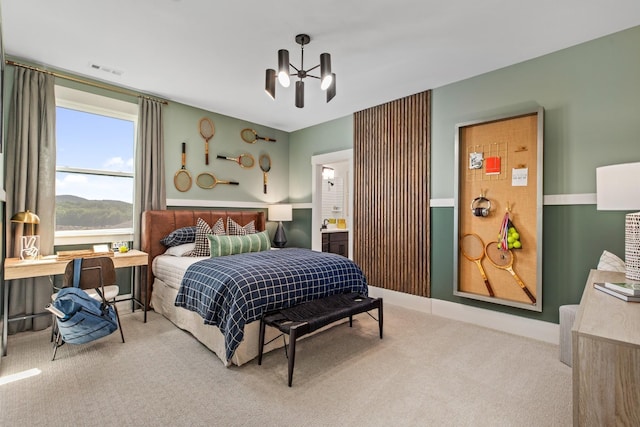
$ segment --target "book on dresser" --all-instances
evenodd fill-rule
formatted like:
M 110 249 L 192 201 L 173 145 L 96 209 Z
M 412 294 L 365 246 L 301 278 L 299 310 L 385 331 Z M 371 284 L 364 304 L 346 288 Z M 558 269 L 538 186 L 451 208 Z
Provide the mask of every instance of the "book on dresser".
M 640 296 L 640 283 L 636 282 L 605 282 L 606 287 L 619 292 L 632 296 Z
M 616 291 L 606 286 L 605 283 L 598 283 L 594 283 L 594 287 L 599 290 L 612 296 L 628 302 L 640 302 L 640 296 L 633 296 Z

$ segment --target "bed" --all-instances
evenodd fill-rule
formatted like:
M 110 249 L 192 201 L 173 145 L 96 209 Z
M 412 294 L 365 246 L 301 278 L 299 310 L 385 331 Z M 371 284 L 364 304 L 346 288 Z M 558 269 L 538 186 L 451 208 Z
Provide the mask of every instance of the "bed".
M 209 224 L 230 218 L 240 226 L 254 222 L 256 234 L 266 229 L 265 212 L 242 211 L 165 210 L 143 212 L 141 249 L 149 254 L 148 282 L 150 286 L 150 306 L 182 329 L 187 331 L 216 354 L 225 365 L 242 365 L 258 356 L 259 318 L 264 312 L 293 305 L 307 300 L 341 292 L 358 292 L 367 295 L 366 279 L 357 266 L 345 258 L 335 255 L 300 249 L 271 250 L 218 257 L 169 256 L 164 253 L 168 249 L 159 241 L 174 230 L 195 225 L 199 217 Z M 331 269 L 337 264 L 350 271 L 348 280 Z M 283 346 L 282 340 L 274 340 L 265 347 L 264 352 Z M 245 268 L 258 277 L 275 275 L 268 279 L 245 279 Z M 268 342 L 277 335 L 277 330 L 268 330 L 265 341 Z M 304 271 L 309 268 L 325 278 L 320 280 Z M 213 306 L 224 308 L 224 315 L 212 314 Z M 320 264 L 311 263 L 308 258 L 320 258 Z M 221 284 L 229 277 L 228 284 Z

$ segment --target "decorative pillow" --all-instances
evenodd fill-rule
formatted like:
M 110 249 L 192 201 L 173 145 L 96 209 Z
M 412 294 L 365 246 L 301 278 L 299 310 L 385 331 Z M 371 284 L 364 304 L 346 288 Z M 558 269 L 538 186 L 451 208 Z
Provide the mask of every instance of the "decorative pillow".
M 250 222 L 244 226 L 241 226 L 229 217 L 227 217 L 227 235 L 233 236 L 234 235 L 242 235 L 242 236 L 256 233 L 254 221 Z
M 186 256 L 190 253 L 195 249 L 195 242 L 190 242 L 192 243 L 188 243 L 180 245 L 170 247 L 165 251 L 165 255 L 175 256 L 179 257 Z
M 616 255 L 605 250 L 600 257 L 599 262 L 597 268 L 599 270 L 611 271 L 622 272 L 626 272 L 625 262 Z
M 210 256 L 209 245 L 207 237 L 208 234 L 225 235 L 223 218 L 219 218 L 212 228 L 202 219 L 198 218 L 196 227 L 195 248 L 186 256 L 201 257 L 205 257 Z
M 163 245 L 167 247 L 171 247 L 181 245 L 187 243 L 191 243 L 195 241 L 196 233 L 196 226 L 189 226 L 187 227 L 183 227 L 175 230 L 160 240 Z
M 271 244 L 268 233 L 266 230 L 262 232 L 241 236 L 207 235 L 210 243 L 210 256 L 214 257 L 253 252 L 265 251 L 270 249 Z

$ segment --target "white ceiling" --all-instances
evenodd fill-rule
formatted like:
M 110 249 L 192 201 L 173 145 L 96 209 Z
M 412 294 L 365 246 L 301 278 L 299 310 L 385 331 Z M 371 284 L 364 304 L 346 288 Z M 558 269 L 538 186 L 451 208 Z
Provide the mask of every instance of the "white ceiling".
M 108 82 L 207 110 L 286 131 L 293 131 L 347 115 L 363 109 L 500 68 L 635 26 L 640 25 L 640 0 L 369 0 L 365 1 L 325 0 L 320 2 L 283 0 L 268 1 L 156 0 L 0 0 L 5 51 L 7 55 Z M 306 79 L 305 109 L 294 107 L 294 84 L 287 89 L 277 86 L 275 102 L 264 93 L 265 68 L 277 68 L 277 50 L 283 48 L 290 50 L 290 61 L 296 66 L 300 66 L 300 50 L 294 39 L 299 32 L 309 34 L 313 40 L 305 48 L 305 68 L 318 64 L 320 52 L 330 52 L 337 79 L 337 95 L 328 105 L 316 79 Z M 91 63 L 122 71 L 119 76 L 90 68 Z

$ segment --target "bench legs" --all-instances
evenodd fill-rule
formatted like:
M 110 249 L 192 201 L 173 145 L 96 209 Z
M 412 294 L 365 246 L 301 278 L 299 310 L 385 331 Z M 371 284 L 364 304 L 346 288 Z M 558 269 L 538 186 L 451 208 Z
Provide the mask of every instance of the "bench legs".
M 378 313 L 379 333 L 380 339 L 384 338 L 383 337 L 383 301 L 381 297 L 378 301 L 379 301 L 378 309 Z
M 295 363 L 296 343 L 298 338 L 310 332 L 309 329 L 309 324 L 305 322 L 295 325 L 290 326 L 288 330 L 289 340 L 289 344 L 287 353 L 288 363 L 288 386 L 291 387 Z M 259 343 L 258 364 L 261 365 L 263 353 L 266 325 L 270 320 L 265 321 L 264 315 L 260 321 L 259 334 Z M 383 337 L 383 302 L 382 298 L 378 298 L 375 302 L 368 307 L 371 310 L 377 308 L 378 310 L 379 335 L 381 340 Z M 352 327 L 353 321 L 353 315 L 349 315 L 349 326 Z M 269 325 L 278 328 L 277 324 L 268 323 Z M 285 329 L 279 329 L 286 334 Z
M 265 327 L 264 316 L 263 316 L 260 321 L 259 334 L 259 349 L 258 360 L 258 364 L 261 365 L 263 353 L 264 343 L 265 331 Z
M 289 341 L 288 364 L 288 386 L 291 387 L 292 385 L 292 380 L 295 362 L 296 341 L 298 336 L 298 326 L 294 326 L 290 328 Z

